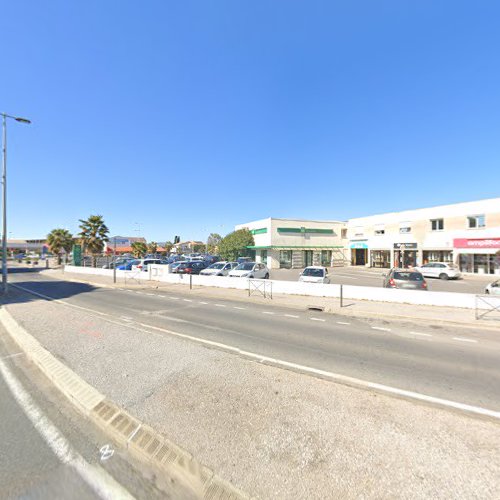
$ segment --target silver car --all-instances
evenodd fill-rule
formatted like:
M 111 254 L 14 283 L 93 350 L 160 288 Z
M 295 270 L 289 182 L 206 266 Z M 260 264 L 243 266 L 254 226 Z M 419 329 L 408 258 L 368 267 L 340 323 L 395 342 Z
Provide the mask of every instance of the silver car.
M 213 264 L 208 267 L 200 272 L 200 275 L 209 276 L 227 276 L 229 272 L 237 267 L 239 263 L 235 262 L 220 261 Z
M 427 290 L 427 284 L 422 274 L 419 272 L 412 269 L 408 269 L 392 268 L 388 274 L 384 274 L 384 279 L 383 286 L 386 288 L 408 289 L 419 290 Z

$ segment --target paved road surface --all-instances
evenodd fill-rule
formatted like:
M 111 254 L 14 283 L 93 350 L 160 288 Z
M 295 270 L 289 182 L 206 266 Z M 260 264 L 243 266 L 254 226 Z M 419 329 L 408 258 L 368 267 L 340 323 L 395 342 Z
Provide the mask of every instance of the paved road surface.
M 124 323 L 133 322 L 169 329 L 291 362 L 421 393 L 500 411 L 500 336 L 488 331 L 474 330 L 458 332 L 449 327 L 438 325 L 431 327 L 408 323 L 373 320 L 364 321 L 310 311 L 295 311 L 291 309 L 225 300 L 203 299 L 199 294 L 190 296 L 188 291 L 155 292 L 150 289 L 136 290 L 93 288 L 88 285 L 51 279 L 34 274 L 24 275 L 20 273 L 12 277 L 23 287 L 93 311 L 103 312 Z

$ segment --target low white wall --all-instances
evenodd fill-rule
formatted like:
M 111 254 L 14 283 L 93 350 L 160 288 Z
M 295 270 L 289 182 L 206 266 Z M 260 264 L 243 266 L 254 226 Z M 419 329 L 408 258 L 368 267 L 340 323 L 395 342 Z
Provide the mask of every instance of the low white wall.
M 440 292 L 393 289 L 374 287 L 343 285 L 343 297 L 347 299 L 366 300 L 382 302 L 402 303 L 418 305 L 453 307 L 476 309 L 476 295 L 464 293 Z M 189 285 L 191 278 L 192 286 L 206 286 L 237 289 L 249 289 L 248 278 L 236 278 L 209 276 L 174 274 L 168 272 L 168 266 L 158 265 L 150 265 L 147 272 L 123 271 L 117 271 L 117 277 L 125 277 L 131 280 L 152 281 L 159 281 L 168 283 Z M 274 280 L 266 280 L 267 292 L 272 285 L 272 293 L 336 298 L 340 297 L 341 284 L 320 284 Z M 64 266 L 68 272 L 92 275 L 113 276 L 113 270 L 68 266 Z M 484 310 L 489 308 L 486 303 L 479 301 L 477 307 Z M 489 301 L 500 301 L 500 297 L 489 297 Z

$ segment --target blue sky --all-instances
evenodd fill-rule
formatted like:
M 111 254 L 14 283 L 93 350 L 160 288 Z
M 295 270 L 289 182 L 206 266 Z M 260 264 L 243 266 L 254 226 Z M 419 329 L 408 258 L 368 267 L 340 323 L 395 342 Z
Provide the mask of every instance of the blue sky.
M 483 2 L 432 0 L 407 1 L 181 0 L 152 0 L 147 2 L 87 0 L 83 2 L 25 0 L 2 3 L 2 76 L 0 80 L 0 110 L 32 119 L 31 127 L 10 121 L 8 128 L 9 237 L 40 237 L 56 226 L 76 231 L 79 219 L 95 213 L 104 215 L 112 234 L 141 235 L 153 240 L 203 238 L 210 232 L 228 233 L 235 224 L 269 216 L 334 219 L 500 196 L 500 32 L 500 2 L 493 0 Z

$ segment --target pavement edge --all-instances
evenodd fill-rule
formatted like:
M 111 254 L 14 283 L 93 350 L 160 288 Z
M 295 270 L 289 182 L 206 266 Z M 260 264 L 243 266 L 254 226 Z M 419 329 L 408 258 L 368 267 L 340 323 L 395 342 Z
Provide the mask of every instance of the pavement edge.
M 115 404 L 59 360 L 47 350 L 15 320 L 3 304 L 0 310 L 0 321 L 11 338 L 26 355 L 79 411 L 89 418 L 116 441 L 130 451 L 138 459 L 146 463 L 155 470 L 182 479 L 188 483 L 199 498 L 210 500 L 250 500 L 250 496 L 218 476 L 209 468 L 201 464 L 187 451 L 181 448 L 171 441 Z

